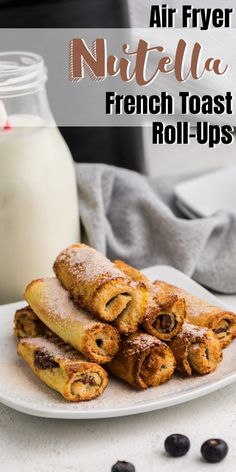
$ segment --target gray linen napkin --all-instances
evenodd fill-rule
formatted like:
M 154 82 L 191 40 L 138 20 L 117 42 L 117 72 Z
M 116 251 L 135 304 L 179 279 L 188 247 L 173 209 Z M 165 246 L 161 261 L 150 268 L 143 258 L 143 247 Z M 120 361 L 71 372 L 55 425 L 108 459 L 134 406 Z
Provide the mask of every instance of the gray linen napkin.
M 138 268 L 142 268 L 157 264 L 165 264 L 175 267 L 211 289 L 225 293 L 236 293 L 236 216 L 223 211 L 217 213 L 211 217 L 188 220 L 176 209 L 173 190 L 177 182 L 183 181 L 187 177 L 164 177 L 152 178 L 124 169 L 102 164 L 75 164 L 80 203 L 80 215 L 83 231 L 83 240 L 112 259 L 119 258 Z

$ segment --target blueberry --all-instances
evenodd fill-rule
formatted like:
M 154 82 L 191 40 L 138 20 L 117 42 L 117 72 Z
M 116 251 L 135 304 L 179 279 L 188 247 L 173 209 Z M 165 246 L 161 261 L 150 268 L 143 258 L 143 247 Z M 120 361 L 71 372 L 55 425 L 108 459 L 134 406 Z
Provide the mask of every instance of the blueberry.
M 209 439 L 202 444 L 201 449 L 201 453 L 204 459 L 208 462 L 213 463 L 217 463 L 223 460 L 227 454 L 228 452 L 228 446 L 226 442 L 224 440 L 220 439 Z
M 128 462 L 124 461 L 117 461 L 112 467 L 111 472 L 135 472 L 135 468 L 134 465 Z
M 180 457 L 184 455 L 189 451 L 190 447 L 190 441 L 187 436 L 180 434 L 173 434 L 169 436 L 166 439 L 164 444 L 166 452 L 171 456 L 176 457 Z

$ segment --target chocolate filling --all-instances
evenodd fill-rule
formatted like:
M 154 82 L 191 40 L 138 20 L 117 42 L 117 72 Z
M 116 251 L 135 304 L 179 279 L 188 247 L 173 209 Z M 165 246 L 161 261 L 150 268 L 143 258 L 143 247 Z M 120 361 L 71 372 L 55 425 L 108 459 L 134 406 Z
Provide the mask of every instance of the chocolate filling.
M 35 330 L 35 325 L 33 321 L 28 319 L 27 316 L 22 316 L 22 318 L 17 321 L 17 327 L 25 336 L 25 334 L 30 336 L 31 334 L 32 336 L 32 331 Z
M 158 316 L 158 317 L 155 324 L 157 328 L 160 332 L 167 333 L 169 333 L 175 328 L 176 324 L 176 320 L 174 315 L 172 314 L 162 314 Z
M 52 356 L 48 353 L 43 352 L 38 350 L 38 351 L 35 352 L 34 363 L 34 364 L 36 368 L 45 370 L 47 369 L 58 368 L 59 366 L 59 364 L 55 362 Z
M 224 322 L 225 325 L 223 326 L 218 327 L 220 328 L 214 329 L 214 331 L 217 335 L 224 334 L 225 336 L 231 334 L 227 331 L 230 329 L 231 324 L 229 320 L 225 319 L 223 319 L 222 322 Z
M 100 349 L 103 345 L 103 340 L 101 339 L 97 339 L 96 342 L 97 345 Z
M 126 292 L 116 295 L 109 300 L 106 304 L 105 308 L 106 310 L 109 309 L 116 300 L 118 297 L 124 299 L 124 301 L 126 301 L 124 309 L 121 311 L 124 311 L 126 309 L 129 302 L 131 298 L 131 296 L 127 293 Z
M 87 384 L 91 386 L 96 386 L 97 384 L 94 378 L 95 377 L 93 377 L 88 374 L 84 374 L 82 377 L 82 379 L 81 379 L 84 384 Z

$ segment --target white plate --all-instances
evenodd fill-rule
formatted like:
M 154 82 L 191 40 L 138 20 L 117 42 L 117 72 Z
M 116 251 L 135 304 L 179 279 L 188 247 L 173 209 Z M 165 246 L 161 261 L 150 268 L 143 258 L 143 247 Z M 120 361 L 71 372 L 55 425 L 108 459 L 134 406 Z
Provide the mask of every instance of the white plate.
M 231 166 L 229 167 L 223 168 L 200 177 L 195 178 L 177 185 L 175 189 L 175 193 L 177 198 L 177 203 L 180 208 L 188 217 L 193 218 L 198 216 L 205 217 L 209 216 L 220 210 L 225 210 L 236 213 L 236 208 L 235 204 L 236 200 L 236 188 L 235 184 L 236 178 L 236 166 Z
M 177 374 L 166 384 L 143 391 L 136 391 L 123 382 L 115 379 L 111 379 L 109 386 L 102 396 L 95 400 L 78 404 L 72 404 L 63 399 L 59 394 L 50 389 L 36 378 L 28 367 L 16 353 L 16 341 L 13 336 L 12 329 L 13 316 L 17 308 L 24 306 L 24 302 L 15 303 L 13 304 L 0 306 L 0 401 L 10 407 L 25 413 L 37 416 L 46 417 L 80 419 L 103 418 L 116 417 L 136 414 L 159 409 L 185 402 L 212 392 L 225 386 L 236 380 L 236 368 L 235 364 L 236 350 L 236 342 L 232 343 L 224 352 L 224 359 L 215 372 L 204 377 L 196 376 L 189 378 L 180 378 Z M 151 280 L 161 279 L 180 286 L 218 306 L 225 308 L 213 295 L 182 273 L 168 266 L 154 266 L 143 271 Z

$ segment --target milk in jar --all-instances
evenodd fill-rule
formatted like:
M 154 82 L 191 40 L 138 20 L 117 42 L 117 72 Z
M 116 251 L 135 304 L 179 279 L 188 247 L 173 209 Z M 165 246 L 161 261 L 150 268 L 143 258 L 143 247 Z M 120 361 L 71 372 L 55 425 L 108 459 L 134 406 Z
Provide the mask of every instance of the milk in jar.
M 42 75 L 45 82 L 45 69 L 42 59 L 38 55 L 23 53 L 15 53 L 13 58 L 9 52 L 8 55 L 0 54 L 0 98 L 8 111 L 9 129 L 1 128 L 0 133 L 0 303 L 7 303 L 23 299 L 24 287 L 34 279 L 52 275 L 52 265 L 59 251 L 71 244 L 79 242 L 79 225 L 78 198 L 76 186 L 74 166 L 70 152 L 59 131 L 53 121 L 47 102 Z M 5 64 L 4 71 L 9 70 L 11 76 L 13 66 L 21 71 L 17 90 L 16 80 L 12 86 L 13 90 L 9 90 L 9 79 L 6 87 L 1 82 L 1 64 Z M 28 70 L 32 64 L 41 66 L 41 82 L 39 78 L 40 72 L 36 70 L 35 83 L 32 85 L 32 72 L 29 85 L 29 93 L 21 96 L 21 83 L 23 74 L 25 83 Z M 28 57 L 29 65 L 23 67 L 21 57 Z M 16 95 L 18 104 L 16 107 L 12 94 Z

